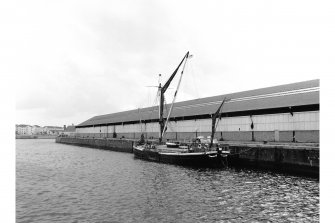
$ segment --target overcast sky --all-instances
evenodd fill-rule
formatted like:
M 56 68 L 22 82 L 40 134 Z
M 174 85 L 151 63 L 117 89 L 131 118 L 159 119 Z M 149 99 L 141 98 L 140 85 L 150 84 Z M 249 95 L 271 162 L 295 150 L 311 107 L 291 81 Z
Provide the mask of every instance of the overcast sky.
M 168 78 L 187 51 L 194 55 L 187 65 L 177 102 L 186 100 L 314 79 L 334 73 L 334 56 L 324 52 L 334 51 L 334 7 L 328 7 L 320 1 L 294 1 L 290 0 L 272 1 L 268 0 L 260 1 L 251 0 L 229 1 L 220 0 L 192 1 L 125 0 L 91 1 L 43 1 L 18 1 L 14 11 L 7 20 L 6 27 L 10 32 L 10 37 L 0 37 L 7 42 L 1 49 L 6 58 L 13 58 L 6 65 L 7 71 L 16 75 L 16 124 L 59 125 L 78 124 L 96 115 L 111 113 L 152 106 L 156 95 L 156 89 L 147 87 L 158 84 L 158 74 L 161 73 L 163 82 Z M 167 103 L 172 101 L 171 95 L 177 83 L 176 78 L 167 97 Z

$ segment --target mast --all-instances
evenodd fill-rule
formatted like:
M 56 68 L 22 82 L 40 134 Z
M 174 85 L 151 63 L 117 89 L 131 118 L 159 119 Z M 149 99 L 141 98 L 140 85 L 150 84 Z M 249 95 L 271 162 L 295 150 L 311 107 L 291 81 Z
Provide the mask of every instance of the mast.
M 164 93 L 162 91 L 161 83 L 159 83 L 158 89 L 159 105 L 159 123 L 160 127 L 159 136 L 159 142 L 163 141 L 162 140 L 162 130 L 163 132 L 162 128 L 164 128 L 161 126 L 164 126 L 163 111 L 164 97 Z
M 162 87 L 160 82 L 159 84 L 158 90 L 159 102 L 159 123 L 160 127 L 159 136 L 159 142 L 162 142 L 162 138 L 164 129 L 165 123 L 163 116 L 164 100 L 164 94 L 178 71 L 181 65 L 188 56 L 189 54 L 189 52 L 188 51 L 184 57 L 177 67 L 163 87 Z
M 209 148 L 211 148 L 213 144 L 213 140 L 216 129 L 216 120 L 218 117 L 220 113 L 220 111 L 224 103 L 224 102 L 229 101 L 229 100 L 230 99 L 226 100 L 226 97 L 225 97 L 217 110 L 212 116 L 212 126 L 211 139 L 210 143 Z

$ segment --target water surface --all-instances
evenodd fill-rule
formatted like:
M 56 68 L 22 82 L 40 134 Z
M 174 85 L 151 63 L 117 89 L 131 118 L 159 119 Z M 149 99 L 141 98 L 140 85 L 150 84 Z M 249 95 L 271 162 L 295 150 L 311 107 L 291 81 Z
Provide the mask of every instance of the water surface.
M 100 150 L 61 144 L 56 144 L 53 139 L 18 139 L 16 143 L 16 216 L 17 222 L 289 222 L 319 222 L 319 181 L 315 179 L 256 171 L 231 169 L 225 170 L 197 169 L 150 162 L 134 159 L 132 154 Z

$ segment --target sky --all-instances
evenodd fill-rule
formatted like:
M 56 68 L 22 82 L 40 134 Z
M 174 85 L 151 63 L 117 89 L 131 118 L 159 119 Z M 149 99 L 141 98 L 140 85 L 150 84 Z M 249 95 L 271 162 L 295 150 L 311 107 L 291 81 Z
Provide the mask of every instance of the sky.
M 315 79 L 319 79 L 334 74 L 334 53 L 335 49 L 334 8 L 321 1 L 294 1 L 290 0 L 274 1 L 269 0 L 259 1 L 242 0 L 232 1 L 219 0 L 175 1 L 146 0 L 72 1 L 40 1 L 17 1 L 13 4 L 2 7 L 2 24 L 6 34 L 1 36 L 1 60 L 6 62 L 2 73 L 7 74 L 7 79 L 15 78 L 15 124 L 58 125 L 79 124 L 93 116 L 152 106 L 154 103 L 157 89 L 151 86 L 158 85 L 158 74 L 162 74 L 162 83 L 166 81 L 188 50 L 194 56 L 188 61 L 178 96 L 176 101 L 181 101 Z M 177 76 L 167 93 L 166 100 L 170 103 L 178 81 Z M 6 14 L 7 9 L 13 10 Z

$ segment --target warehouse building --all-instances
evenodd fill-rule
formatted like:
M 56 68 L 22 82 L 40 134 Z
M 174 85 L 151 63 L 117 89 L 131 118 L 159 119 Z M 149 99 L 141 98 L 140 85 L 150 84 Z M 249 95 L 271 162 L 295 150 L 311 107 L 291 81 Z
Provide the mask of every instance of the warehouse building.
M 270 141 L 293 142 L 319 142 L 319 79 L 302 82 L 234 93 L 192 100 L 175 103 L 168 126 L 165 139 L 189 140 L 198 136 L 209 136 L 211 131 L 211 116 L 217 109 L 224 98 L 229 99 L 223 106 L 217 127 L 216 133 L 216 137 L 222 140 L 237 141 Z M 140 138 L 141 133 L 147 138 L 158 138 L 159 131 L 158 116 L 158 106 L 145 108 L 104 115 L 96 116 L 76 126 L 76 135 L 81 137 Z M 168 103 L 165 113 L 165 117 L 170 106 Z

